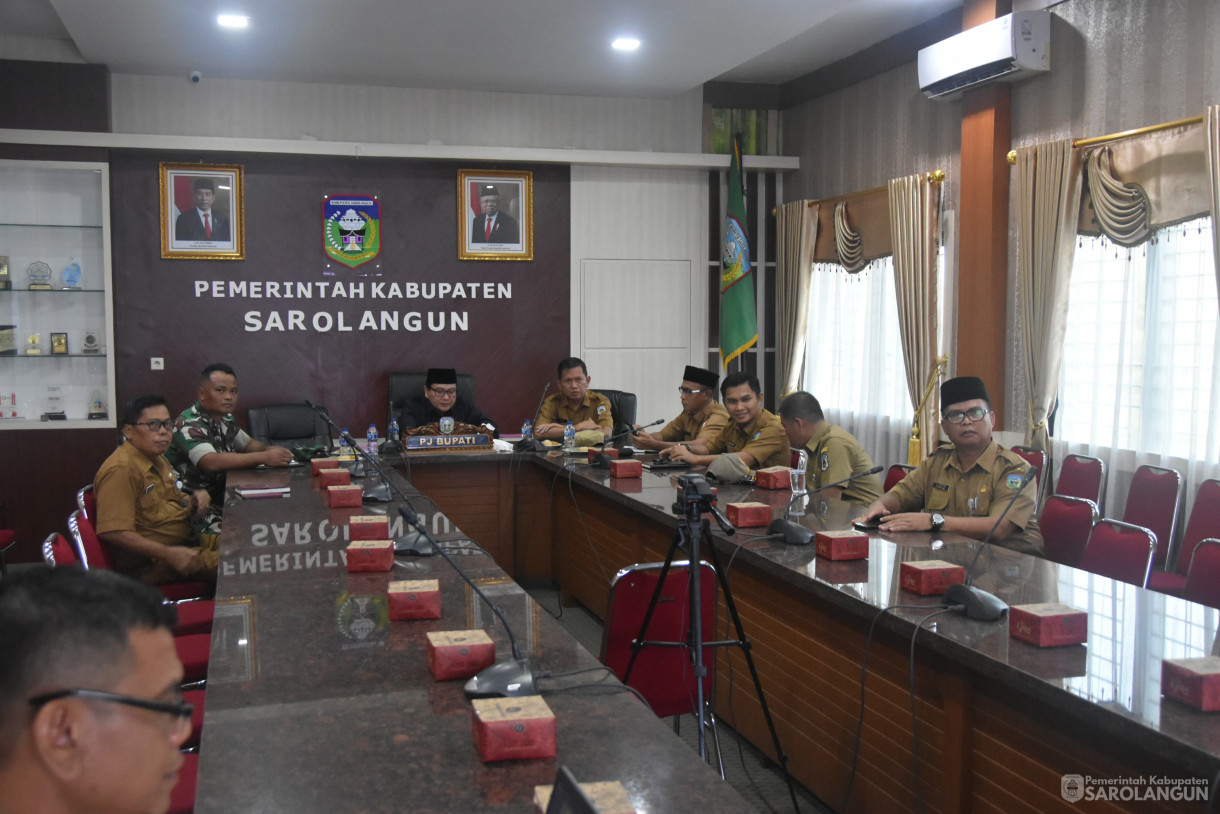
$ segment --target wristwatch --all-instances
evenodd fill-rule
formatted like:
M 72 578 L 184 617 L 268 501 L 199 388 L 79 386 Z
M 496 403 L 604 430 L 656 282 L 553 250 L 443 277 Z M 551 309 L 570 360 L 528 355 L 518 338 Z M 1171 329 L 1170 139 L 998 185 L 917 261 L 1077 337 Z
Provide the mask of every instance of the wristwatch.
M 930 530 L 935 532 L 941 530 L 945 522 L 944 516 L 939 513 L 933 512 L 931 515 L 931 521 Z

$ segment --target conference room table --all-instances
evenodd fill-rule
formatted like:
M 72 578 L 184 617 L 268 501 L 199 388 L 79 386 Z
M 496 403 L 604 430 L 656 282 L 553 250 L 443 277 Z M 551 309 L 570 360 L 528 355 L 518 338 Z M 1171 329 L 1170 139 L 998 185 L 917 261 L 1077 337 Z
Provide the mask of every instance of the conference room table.
M 1220 770 L 1220 718 L 1161 696 L 1161 659 L 1215 655 L 1218 611 L 1004 548 L 949 534 L 871 532 L 868 559 L 835 562 L 816 556 L 812 546 L 794 546 L 762 536 L 766 529 L 742 529 L 730 537 L 712 525 L 708 542 L 720 556 L 792 774 L 839 812 L 851 785 L 850 811 L 1203 811 L 1207 786 Z M 677 529 L 675 471 L 645 471 L 641 478 L 615 478 L 575 457 L 533 454 L 411 454 L 401 471 L 447 515 L 484 545 L 514 579 L 557 581 L 564 599 L 604 616 L 612 577 L 623 565 L 664 560 Z M 940 596 L 920 597 L 899 587 L 902 562 L 931 559 L 973 566 L 974 583 L 1012 605 L 1058 602 L 1089 612 L 1087 644 L 1042 649 L 1009 636 L 1009 618 L 982 623 L 942 609 Z M 716 713 L 768 755 L 775 755 L 740 648 L 716 652 Z M 797 519 L 811 530 L 846 528 L 860 507 L 812 496 Z M 792 497 L 788 491 L 725 484 L 718 487 L 720 509 L 733 502 L 763 502 L 778 518 Z M 717 637 L 727 637 L 727 619 L 720 596 Z M 866 676 L 866 710 L 861 727 L 861 674 Z M 912 703 L 917 711 L 918 744 L 914 742 Z
M 348 573 L 344 559 L 348 520 L 355 514 L 388 513 L 395 536 L 402 531 L 396 503 L 332 510 L 308 468 L 229 474 L 195 809 L 200 814 L 247 812 L 531 812 L 535 785 L 550 784 L 562 764 L 581 782 L 619 780 L 639 812 L 695 810 L 709 814 L 751 812 L 755 809 L 623 687 L 545 611 L 426 498 L 392 471 L 387 476 L 400 486 L 438 541 L 505 614 L 525 655 L 531 659 L 544 698 L 556 716 L 556 758 L 485 763 L 478 756 L 472 732 L 472 708 L 459 681 L 434 681 L 426 662 L 427 631 L 482 628 L 494 638 L 499 659 L 510 655 L 506 630 L 443 558 L 399 556 L 391 572 Z M 404 579 L 437 579 L 442 591 L 442 619 L 423 621 L 388 621 L 387 582 Z M 234 495 L 234 486 L 289 486 L 287 498 L 246 500 Z

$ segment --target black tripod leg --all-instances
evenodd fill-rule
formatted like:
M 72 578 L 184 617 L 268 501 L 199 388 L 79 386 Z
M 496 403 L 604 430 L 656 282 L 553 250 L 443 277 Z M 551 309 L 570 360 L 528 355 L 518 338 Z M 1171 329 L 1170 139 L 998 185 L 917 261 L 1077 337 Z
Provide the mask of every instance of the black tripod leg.
M 633 669 L 653 614 L 657 606 L 665 581 L 666 577 L 681 543 L 682 530 L 680 526 L 675 534 L 668 551 L 666 559 L 659 574 L 658 580 L 641 625 L 639 633 L 632 643 L 631 648 L 632 654 L 622 680 L 622 684 L 628 684 Z
M 725 606 L 728 611 L 738 639 L 738 644 L 744 655 L 775 750 L 778 762 L 783 772 L 795 813 L 800 811 L 792 779 L 788 771 L 787 756 L 783 751 L 761 684 L 752 656 L 751 645 L 745 634 L 726 576 L 720 564 L 720 560 L 715 545 L 708 542 L 707 555 L 715 571 L 724 596 Z M 704 529 L 710 542 L 710 527 L 707 520 L 702 520 Z

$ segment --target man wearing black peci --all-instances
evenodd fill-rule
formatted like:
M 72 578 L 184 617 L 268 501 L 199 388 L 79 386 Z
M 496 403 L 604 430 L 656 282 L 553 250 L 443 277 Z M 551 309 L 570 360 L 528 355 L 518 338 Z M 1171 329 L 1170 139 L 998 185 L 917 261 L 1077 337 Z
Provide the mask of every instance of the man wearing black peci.
M 474 404 L 469 403 L 458 395 L 457 370 L 446 368 L 429 368 L 422 393 L 408 398 L 399 417 L 400 428 L 404 431 L 437 422 L 443 417 L 449 416 L 458 422 L 479 426 L 486 426 L 492 434 L 498 437 L 498 432 L 493 421 Z
M 685 442 L 699 441 L 706 444 L 714 440 L 729 422 L 728 412 L 716 401 L 716 392 L 719 382 L 719 376 L 711 371 L 687 365 L 679 389 L 683 412 L 662 428 L 656 436 L 642 429 L 631 434 L 632 444 L 643 449 L 660 450 Z

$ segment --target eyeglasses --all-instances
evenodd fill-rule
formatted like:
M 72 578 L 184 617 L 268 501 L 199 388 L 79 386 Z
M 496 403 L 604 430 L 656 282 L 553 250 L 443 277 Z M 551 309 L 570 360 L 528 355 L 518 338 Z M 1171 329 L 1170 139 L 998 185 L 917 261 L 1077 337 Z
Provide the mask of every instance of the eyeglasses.
M 442 397 L 455 397 L 457 394 L 457 388 L 444 388 L 430 387 L 429 389 L 436 395 Z
M 681 395 L 693 395 L 710 391 L 710 388 L 693 389 L 681 386 L 678 389 Z
M 102 691 L 83 689 L 67 689 L 39 695 L 29 699 L 29 703 L 36 708 L 65 697 L 74 697 L 120 704 L 174 716 L 176 728 L 187 726 L 194 712 L 194 705 L 180 700 L 173 702 L 161 702 Z
M 144 426 L 148 427 L 150 431 L 155 432 L 165 429 L 174 430 L 175 421 L 171 419 L 169 420 L 151 420 L 144 422 L 136 422 L 136 426 Z
M 955 410 L 944 413 L 944 420 L 952 424 L 962 424 L 968 419 L 972 422 L 978 421 L 984 418 L 989 411 L 985 408 L 976 406 L 966 410 Z

